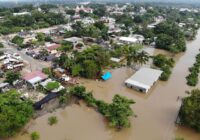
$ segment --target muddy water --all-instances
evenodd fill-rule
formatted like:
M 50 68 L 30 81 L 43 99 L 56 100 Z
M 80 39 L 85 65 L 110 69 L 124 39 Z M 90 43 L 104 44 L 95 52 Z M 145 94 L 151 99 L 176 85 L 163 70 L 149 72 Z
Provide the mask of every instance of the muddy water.
M 185 77 L 188 73 L 188 68 L 194 63 L 195 55 L 199 52 L 200 44 L 200 32 L 199 32 L 196 40 L 187 44 L 187 49 L 186 53 L 177 55 L 175 58 L 177 62 L 170 78 L 167 82 L 163 82 L 159 81 L 150 91 L 148 94 L 143 94 L 127 88 L 124 86 L 123 82 L 135 72 L 132 69 L 126 68 L 111 70 L 113 76 L 112 79 L 105 82 L 81 79 L 81 83 L 86 86 L 88 90 L 91 90 L 96 98 L 110 102 L 115 94 L 119 94 L 135 100 L 136 104 L 132 106 L 133 110 L 137 114 L 138 118 L 130 118 L 133 127 L 117 132 L 107 127 L 106 123 L 103 117 L 92 109 L 87 107 L 83 104 L 69 106 L 64 109 L 59 109 L 55 112 L 47 114 L 31 122 L 29 129 L 28 128 L 29 133 L 37 130 L 40 134 L 40 140 L 172 140 L 176 137 L 184 137 L 188 140 L 200 140 L 200 135 L 189 129 L 179 127 L 176 127 L 174 123 L 176 119 L 180 105 L 180 101 L 176 101 L 178 96 L 182 97 L 187 96 L 184 91 L 192 89 L 186 85 Z M 58 124 L 50 127 L 47 122 L 48 117 L 54 115 L 58 117 Z M 29 140 L 28 134 L 11 139 L 14 140 Z M 163 51 L 155 50 L 153 54 L 163 53 Z M 199 83 L 198 87 L 200 87 Z

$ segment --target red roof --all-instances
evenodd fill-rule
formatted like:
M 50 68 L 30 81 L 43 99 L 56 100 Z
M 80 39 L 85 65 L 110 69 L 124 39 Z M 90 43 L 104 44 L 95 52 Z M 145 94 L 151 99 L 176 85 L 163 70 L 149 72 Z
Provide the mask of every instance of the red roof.
M 46 48 L 50 51 L 55 50 L 61 46 L 60 44 L 54 44 L 49 46 Z
M 48 76 L 40 71 L 33 71 L 35 72 L 28 73 L 23 76 L 23 79 L 27 81 L 28 81 L 34 78 L 39 77 L 43 80 L 47 78 L 48 78 Z

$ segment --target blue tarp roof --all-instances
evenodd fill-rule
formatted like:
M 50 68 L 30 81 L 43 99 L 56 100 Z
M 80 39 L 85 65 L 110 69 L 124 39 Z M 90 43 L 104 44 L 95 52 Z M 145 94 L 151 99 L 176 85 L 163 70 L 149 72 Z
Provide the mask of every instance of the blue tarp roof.
M 104 80 L 107 80 L 111 78 L 112 76 L 113 75 L 109 72 L 107 72 L 102 76 L 100 77 Z

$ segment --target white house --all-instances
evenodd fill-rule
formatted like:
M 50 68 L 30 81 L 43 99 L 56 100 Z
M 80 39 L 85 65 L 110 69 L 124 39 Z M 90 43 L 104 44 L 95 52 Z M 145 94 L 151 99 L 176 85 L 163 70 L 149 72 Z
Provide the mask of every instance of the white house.
M 18 13 L 13 13 L 13 16 L 18 16 L 27 15 L 31 15 L 31 13 L 29 12 L 22 12 Z
M 147 93 L 149 90 L 156 82 L 159 78 L 161 76 L 162 72 L 163 71 L 159 70 L 148 68 L 142 68 L 139 70 L 133 75 L 128 79 L 125 81 L 125 85 L 128 87 L 133 88 L 141 92 Z
M 137 34 L 133 35 L 129 37 L 120 37 L 119 40 L 121 43 L 130 44 L 142 44 L 144 40 L 144 37 L 142 35 L 138 35 Z

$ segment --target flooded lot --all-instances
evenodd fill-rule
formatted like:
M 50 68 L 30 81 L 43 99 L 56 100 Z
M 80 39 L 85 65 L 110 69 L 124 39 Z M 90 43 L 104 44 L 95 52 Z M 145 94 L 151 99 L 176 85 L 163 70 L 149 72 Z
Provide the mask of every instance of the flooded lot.
M 102 116 L 91 108 L 86 107 L 82 102 L 80 106 L 74 104 L 63 109 L 59 109 L 52 113 L 49 113 L 30 122 L 28 132 L 38 131 L 40 135 L 40 140 L 173 140 L 176 136 L 185 138 L 185 140 L 200 140 L 200 135 L 189 129 L 175 126 L 175 122 L 181 102 L 177 100 L 178 95 L 182 97 L 187 96 L 184 91 L 193 89 L 186 85 L 186 81 L 185 78 L 188 73 L 188 69 L 194 62 L 196 54 L 199 52 L 200 44 L 200 32 L 199 32 L 196 40 L 192 42 L 187 43 L 187 50 L 185 54 L 180 54 L 175 57 L 176 63 L 170 78 L 167 82 L 158 81 L 148 94 L 140 93 L 128 88 L 124 86 L 124 81 L 134 73 L 132 69 L 124 67 L 119 69 L 111 70 L 113 78 L 105 82 L 91 80 L 81 79 L 81 83 L 87 87 L 87 90 L 93 91 L 94 96 L 98 99 L 101 99 L 110 102 L 115 94 L 119 94 L 135 100 L 137 102 L 132 107 L 135 113 L 139 117 L 135 118 L 131 118 L 132 127 L 118 132 L 107 127 L 107 124 Z M 54 126 L 49 126 L 47 121 L 48 117 L 53 115 L 57 116 L 59 123 Z M 9 140 L 29 140 L 29 135 L 22 135 Z M 156 50 L 152 53 L 157 54 L 164 51 Z M 199 85 L 196 87 L 200 87 L 200 83 Z

